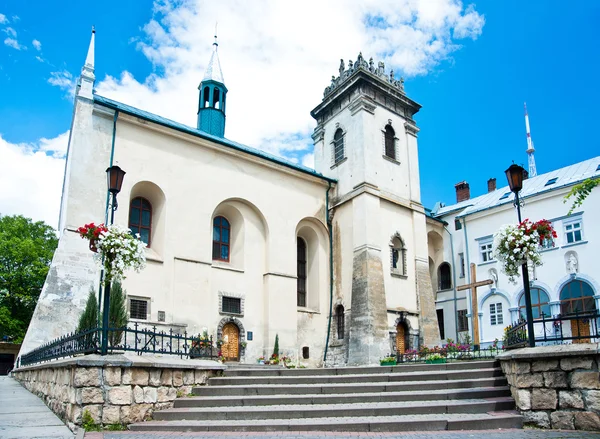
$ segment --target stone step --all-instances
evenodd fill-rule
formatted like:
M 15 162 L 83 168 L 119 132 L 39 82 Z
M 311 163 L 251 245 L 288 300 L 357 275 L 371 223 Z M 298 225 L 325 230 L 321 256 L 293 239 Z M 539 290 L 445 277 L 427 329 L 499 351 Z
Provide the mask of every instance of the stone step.
M 443 364 L 406 363 L 394 366 L 371 366 L 328 368 L 312 369 L 314 368 L 300 368 L 286 369 L 279 366 L 263 366 L 255 367 L 254 365 L 246 368 L 245 365 L 237 365 L 228 369 L 224 372 L 224 376 L 229 377 L 240 376 L 251 377 L 260 376 L 301 376 L 332 375 L 353 375 L 357 374 L 364 375 L 411 372 L 416 371 L 440 371 L 491 368 L 499 367 L 499 363 L 493 359 L 486 360 L 451 362 Z
M 356 383 L 299 384 L 268 384 L 226 385 L 220 386 L 214 385 L 195 387 L 191 393 L 200 396 L 227 396 L 237 395 L 241 396 L 258 395 L 313 394 L 338 394 L 351 393 L 384 392 L 412 391 L 446 389 L 507 386 L 506 377 L 495 376 L 491 377 L 470 379 L 435 380 L 379 383 L 372 383 L 368 382 Z
M 458 400 L 405 401 L 366 403 L 321 404 L 307 405 L 294 404 L 286 405 L 263 406 L 182 408 L 159 411 L 154 414 L 154 419 L 166 421 L 173 420 L 249 420 L 282 419 L 333 418 L 368 416 L 391 416 L 432 414 L 483 413 L 510 410 L 515 408 L 514 400 L 509 397 L 502 397 L 484 400 L 480 399 Z
M 504 375 L 500 368 L 483 368 L 482 369 L 466 370 L 435 370 L 415 371 L 397 372 L 365 375 L 361 374 L 327 375 L 283 376 L 240 376 L 211 378 L 208 383 L 210 386 L 217 385 L 234 385 L 247 384 L 251 385 L 266 384 L 280 384 L 287 385 L 309 383 L 313 384 L 358 383 L 371 382 L 369 383 L 393 382 L 441 380 L 446 380 L 496 377 Z
M 149 421 L 129 425 L 130 430 L 137 431 L 204 432 L 213 431 L 329 431 L 383 432 L 412 431 L 469 430 L 508 428 L 522 428 L 522 417 L 515 411 L 499 411 L 484 413 L 468 413 L 432 414 L 385 416 L 331 417 L 296 419 L 264 419 L 242 420 L 187 420 L 165 421 Z
M 411 401 L 476 399 L 510 397 L 510 389 L 506 386 L 492 387 L 462 388 L 450 390 L 430 390 L 387 392 L 332 394 L 262 395 L 248 396 L 210 396 L 177 398 L 174 403 L 174 408 L 195 407 L 219 407 L 258 406 L 296 404 L 296 405 L 355 403 Z

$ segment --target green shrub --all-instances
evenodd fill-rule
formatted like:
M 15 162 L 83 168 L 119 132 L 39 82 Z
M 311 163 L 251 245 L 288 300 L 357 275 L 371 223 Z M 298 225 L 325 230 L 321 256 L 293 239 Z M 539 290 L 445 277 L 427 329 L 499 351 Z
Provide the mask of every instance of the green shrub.
M 98 305 L 94 289 L 93 287 L 90 287 L 90 290 L 86 304 L 83 314 L 80 317 L 78 325 L 76 331 L 80 332 L 92 329 L 98 326 L 97 322 L 98 316 Z
M 128 318 L 126 307 L 126 294 L 123 290 L 120 282 L 116 281 L 112 284 L 111 289 L 109 311 L 109 328 L 122 328 L 127 326 Z M 124 331 L 114 330 L 109 333 L 109 342 L 111 346 L 118 346 L 121 342 Z

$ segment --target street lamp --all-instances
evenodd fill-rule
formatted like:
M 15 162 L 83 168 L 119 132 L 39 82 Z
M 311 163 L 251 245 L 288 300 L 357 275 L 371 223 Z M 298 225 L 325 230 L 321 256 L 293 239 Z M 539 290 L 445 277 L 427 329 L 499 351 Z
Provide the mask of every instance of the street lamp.
M 513 163 L 505 172 L 509 185 L 510 189 L 515 195 L 515 203 L 517 210 L 519 223 L 522 223 L 520 204 L 519 193 L 523 186 L 523 180 L 526 172 L 524 168 Z M 535 344 L 535 336 L 534 331 L 532 307 L 529 280 L 529 274 L 526 259 L 522 266 L 525 301 L 526 307 L 527 327 L 529 346 L 534 348 Z
M 106 169 L 107 177 L 107 182 L 108 190 L 111 195 L 111 201 L 110 206 L 111 212 L 110 225 L 113 225 L 114 221 L 114 212 L 118 209 L 117 196 L 121 189 L 125 173 L 120 167 L 115 165 Z M 111 282 L 107 282 L 105 288 L 103 306 L 102 340 L 101 353 L 102 355 L 106 355 L 108 351 L 108 336 L 109 316 L 110 296 Z M 107 259 L 111 257 L 110 255 L 106 255 Z

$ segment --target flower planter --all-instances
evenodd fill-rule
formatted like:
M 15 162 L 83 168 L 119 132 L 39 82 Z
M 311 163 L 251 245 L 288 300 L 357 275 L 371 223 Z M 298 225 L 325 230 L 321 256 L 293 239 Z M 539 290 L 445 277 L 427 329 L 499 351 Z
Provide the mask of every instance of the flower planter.
M 91 239 L 90 241 L 89 239 L 89 249 L 93 252 L 97 253 L 98 251 L 96 244 L 97 241 L 95 239 Z
M 447 362 L 446 358 L 441 358 L 437 359 L 428 359 L 426 360 L 426 364 L 440 364 L 445 363 Z
M 265 363 L 265 361 L 263 360 L 258 360 L 257 363 L 261 365 L 264 365 Z
M 397 364 L 396 360 L 391 360 L 389 361 L 380 361 L 380 366 L 393 366 L 397 365 Z

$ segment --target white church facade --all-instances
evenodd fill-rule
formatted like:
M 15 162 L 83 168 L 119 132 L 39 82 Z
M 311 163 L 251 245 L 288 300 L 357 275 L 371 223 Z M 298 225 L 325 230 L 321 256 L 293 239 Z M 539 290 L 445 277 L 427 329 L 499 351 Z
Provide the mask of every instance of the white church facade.
M 94 91 L 94 34 L 78 86 L 67 156 L 59 225 L 59 245 L 23 345 L 23 353 L 75 329 L 90 287 L 98 289 L 101 271 L 76 229 L 85 223 L 107 221 L 108 208 L 105 168 L 116 164 L 126 171 L 114 223 L 128 226 L 146 242 L 147 267 L 140 273 L 129 273 L 123 284 L 128 296 L 129 321 L 197 335 L 203 330 L 225 341 L 222 350 L 227 360 L 249 362 L 271 353 L 277 335 L 281 351 L 306 365 L 339 364 L 374 364 L 390 353 L 423 345 L 436 345 L 440 341 L 428 260 L 426 211 L 421 205 L 416 124 L 413 117 L 421 107 L 405 95 L 403 82 L 361 56 L 346 67 L 342 61 L 338 77 L 325 90 L 323 101 L 310 112 L 318 124 L 313 135 L 315 147 L 315 171 L 224 138 L 228 93 L 218 59 L 217 45 L 199 88 L 198 127 L 190 127 L 98 95 Z

